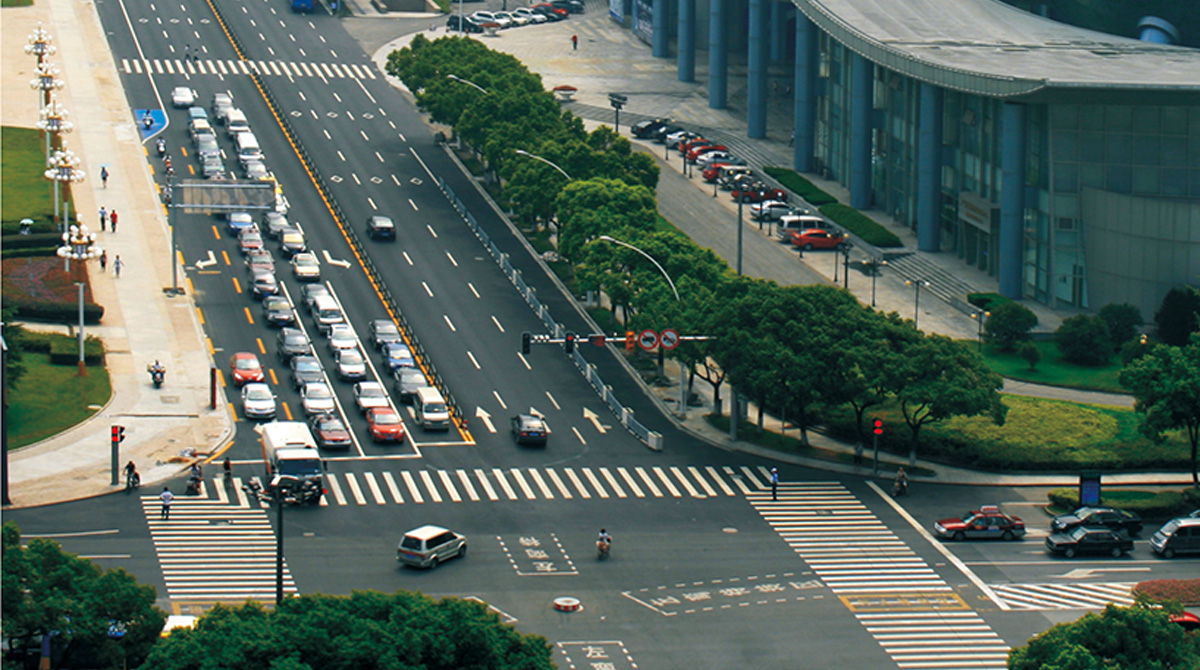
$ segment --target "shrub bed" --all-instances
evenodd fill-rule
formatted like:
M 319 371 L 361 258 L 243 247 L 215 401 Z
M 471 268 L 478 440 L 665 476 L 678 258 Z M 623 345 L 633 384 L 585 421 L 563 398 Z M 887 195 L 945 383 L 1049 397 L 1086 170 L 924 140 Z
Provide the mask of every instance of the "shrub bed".
M 3 263 L 2 290 L 6 307 L 16 307 L 18 319 L 59 323 L 75 323 L 78 319 L 78 295 L 74 273 L 64 271 L 62 261 L 55 257 L 21 257 L 5 259 Z M 85 301 L 84 316 L 86 324 L 99 324 L 105 309 L 91 300 L 90 288 L 85 287 Z
M 1200 579 L 1161 579 L 1137 583 L 1132 590 L 1134 595 L 1143 595 L 1157 601 L 1174 600 L 1185 606 L 1200 606 Z
M 814 206 L 819 208 L 823 205 L 837 203 L 837 199 L 833 196 L 816 186 L 809 180 L 792 170 L 785 168 L 769 166 L 764 168 L 764 172 L 781 183 L 787 189 L 799 195 L 805 200 Z
M 820 212 L 842 227 L 856 235 L 868 244 L 881 248 L 894 248 L 903 246 L 901 240 L 895 235 L 854 208 L 836 203 L 823 205 L 819 208 Z
M 1196 507 L 1196 496 L 1200 496 L 1200 489 L 1187 489 L 1180 491 L 1164 491 L 1158 492 L 1122 489 L 1101 493 L 1101 505 L 1116 507 L 1136 513 L 1146 519 L 1165 520 L 1186 514 Z M 1059 488 L 1048 492 L 1048 498 L 1051 506 L 1060 510 L 1072 511 L 1080 507 L 1078 488 Z
M 1011 299 L 996 293 L 971 293 L 966 297 L 969 303 L 985 311 L 990 311 L 1001 304 L 1012 302 Z

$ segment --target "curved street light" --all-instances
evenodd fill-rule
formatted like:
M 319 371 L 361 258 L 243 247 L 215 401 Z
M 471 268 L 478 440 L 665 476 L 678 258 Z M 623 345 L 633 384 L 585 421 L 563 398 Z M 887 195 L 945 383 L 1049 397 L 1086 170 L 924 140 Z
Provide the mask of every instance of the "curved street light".
M 927 288 L 931 286 L 931 283 L 925 280 L 921 280 L 906 280 L 905 285 L 915 286 L 914 319 L 914 328 L 918 328 L 919 312 L 919 302 L 921 289 L 923 286 Z
M 488 90 L 469 80 L 460 77 L 454 74 L 447 74 L 446 77 L 451 80 L 468 85 L 476 89 L 485 94 L 489 94 Z
M 520 149 L 516 149 L 515 153 L 519 155 L 525 156 L 542 162 L 552 167 L 565 177 L 569 181 L 573 181 L 573 178 L 562 168 L 553 162 L 539 155 Z

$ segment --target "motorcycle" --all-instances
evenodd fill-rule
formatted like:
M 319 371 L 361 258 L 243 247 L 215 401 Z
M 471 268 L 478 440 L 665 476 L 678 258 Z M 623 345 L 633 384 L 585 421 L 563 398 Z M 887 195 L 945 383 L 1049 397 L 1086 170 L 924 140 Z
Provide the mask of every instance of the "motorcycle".
M 185 495 L 194 496 L 200 496 L 201 478 L 194 475 L 189 478 L 186 490 L 185 491 Z
M 894 483 L 892 491 L 892 494 L 894 498 L 908 494 L 908 484 L 907 479 L 897 479 Z
M 157 152 L 160 158 L 166 157 L 166 143 L 164 138 L 158 138 L 156 142 Z
M 154 388 L 161 388 L 165 380 L 165 368 L 160 365 L 153 365 L 146 367 L 151 377 Z
M 611 541 L 607 541 L 602 539 L 598 539 L 596 544 L 597 550 L 597 556 L 598 560 L 604 560 L 609 557 L 611 548 Z
M 134 471 L 126 475 L 126 492 L 128 493 L 139 488 L 140 486 L 140 476 L 138 472 Z

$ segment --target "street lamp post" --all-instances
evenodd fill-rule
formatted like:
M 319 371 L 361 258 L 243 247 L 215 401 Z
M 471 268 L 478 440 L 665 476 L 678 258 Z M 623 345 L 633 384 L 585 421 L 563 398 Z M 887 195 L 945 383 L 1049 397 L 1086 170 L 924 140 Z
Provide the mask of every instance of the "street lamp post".
M 928 281 L 917 279 L 919 280 L 906 280 L 906 285 L 915 286 L 914 319 L 914 328 L 918 328 L 919 316 L 919 299 L 922 286 L 927 287 L 931 285 Z
M 86 376 L 85 356 L 84 309 L 84 289 L 85 285 L 83 268 L 86 261 L 100 256 L 103 250 L 95 246 L 96 234 L 90 231 L 86 225 L 72 225 L 67 232 L 62 233 L 63 246 L 58 248 L 57 255 L 63 258 L 69 269 L 71 259 L 77 260 L 79 280 L 75 282 L 78 288 L 78 348 L 79 352 L 78 365 L 78 376 Z
M 488 90 L 469 80 L 460 77 L 454 74 L 447 74 L 446 77 L 451 80 L 466 84 L 485 94 L 489 94 Z
M 57 47 L 52 44 L 53 37 L 47 30 L 42 27 L 42 23 L 38 22 L 37 26 L 27 39 L 28 43 L 24 48 L 26 53 L 37 57 L 39 64 L 43 62 L 46 56 L 52 55 L 57 51 Z
M 573 181 L 573 179 L 569 173 L 555 163 L 541 156 L 518 148 L 514 153 L 537 160 L 548 165 L 556 170 L 569 181 Z
M 29 82 L 32 89 L 39 91 L 39 112 L 49 101 L 49 96 L 52 91 L 65 87 L 65 82 L 58 78 L 59 68 L 48 61 L 40 60 L 34 72 L 35 78 Z
M 990 317 L 991 315 L 989 311 L 979 310 L 971 315 L 971 318 L 977 320 L 977 330 L 978 350 L 982 353 L 983 336 L 986 318 Z
M 863 265 L 867 269 L 871 276 L 872 282 L 872 297 L 871 306 L 876 307 L 876 281 L 880 268 L 887 265 L 887 260 L 872 258 L 867 260 L 863 261 Z
M 607 235 L 601 235 L 598 239 L 615 244 L 633 250 L 648 260 L 657 268 L 667 281 L 677 302 L 681 304 L 681 299 L 675 284 L 670 276 L 655 258 L 640 248 Z M 687 409 L 686 369 L 680 360 L 680 384 L 679 413 L 680 417 L 686 417 Z M 662 351 L 660 344 L 660 352 Z
M 50 156 L 49 166 L 44 172 L 44 177 L 54 182 L 55 192 L 55 219 L 60 217 L 61 183 L 78 183 L 83 181 L 86 175 L 84 171 L 79 169 L 81 159 L 65 147 L 56 151 Z M 60 224 L 60 230 L 65 230 L 66 224 Z M 69 221 L 69 216 L 64 216 Z
M 842 246 L 841 251 L 843 258 L 843 286 L 844 290 L 848 290 L 849 258 L 850 251 L 852 244 L 846 241 Z
M 67 133 L 73 130 L 74 123 L 67 120 L 68 112 L 62 104 L 52 95 L 48 104 L 39 113 L 40 120 L 35 125 L 45 133 L 45 152 L 48 165 L 52 149 L 60 148 L 59 136 L 63 133 Z

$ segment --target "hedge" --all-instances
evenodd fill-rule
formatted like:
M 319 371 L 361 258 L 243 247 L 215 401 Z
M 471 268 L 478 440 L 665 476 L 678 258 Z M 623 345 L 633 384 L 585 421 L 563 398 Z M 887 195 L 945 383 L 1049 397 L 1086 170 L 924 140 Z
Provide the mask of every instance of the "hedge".
M 819 208 L 823 205 L 837 203 L 837 199 L 833 196 L 817 187 L 809 180 L 792 170 L 786 168 L 767 166 L 763 171 L 778 181 L 787 189 L 799 195 L 805 200 L 814 206 Z
M 61 235 L 53 232 L 27 234 L 26 235 L 14 234 L 15 235 L 4 234 L 2 241 L 5 250 L 16 249 L 42 248 L 49 247 L 57 248 L 63 245 Z
M 32 352 L 49 353 L 51 364 L 62 365 L 73 365 L 78 363 L 78 342 L 76 337 L 58 333 L 49 333 L 25 330 L 22 337 L 22 344 L 25 349 Z M 106 354 L 103 343 L 100 339 L 90 335 L 85 337 L 84 351 L 86 364 L 90 366 L 96 366 L 104 364 Z
M 1162 579 L 1142 582 L 1135 585 L 1131 592 L 1135 595 L 1144 595 L 1156 601 L 1173 600 L 1185 606 L 1200 606 L 1200 579 Z
M 974 306 L 985 311 L 990 311 L 1002 304 L 1013 301 L 1011 299 L 996 293 L 972 293 L 967 296 L 968 302 Z
M 57 323 L 78 324 L 78 302 L 57 302 L 6 297 L 4 306 L 15 308 L 19 319 L 24 320 Z M 104 313 L 104 307 L 95 303 L 84 303 L 84 323 L 88 325 L 98 325 L 103 317 Z
M 1101 495 L 1101 504 L 1131 511 L 1147 519 L 1169 519 L 1186 514 L 1200 507 L 1200 488 L 1192 488 L 1179 491 L 1142 492 L 1122 489 L 1111 495 Z M 1080 507 L 1078 488 L 1060 488 L 1051 490 L 1048 495 L 1051 506 L 1063 510 L 1074 510 Z M 1139 498 L 1138 493 L 1144 494 Z
M 52 257 L 57 255 L 57 247 L 42 247 L 40 248 L 10 249 L 6 248 L 0 250 L 0 258 L 33 257 Z
M 834 203 L 821 206 L 819 211 L 834 222 L 856 235 L 868 244 L 880 248 L 894 248 L 903 246 L 902 240 L 882 226 L 855 209 L 845 205 Z

